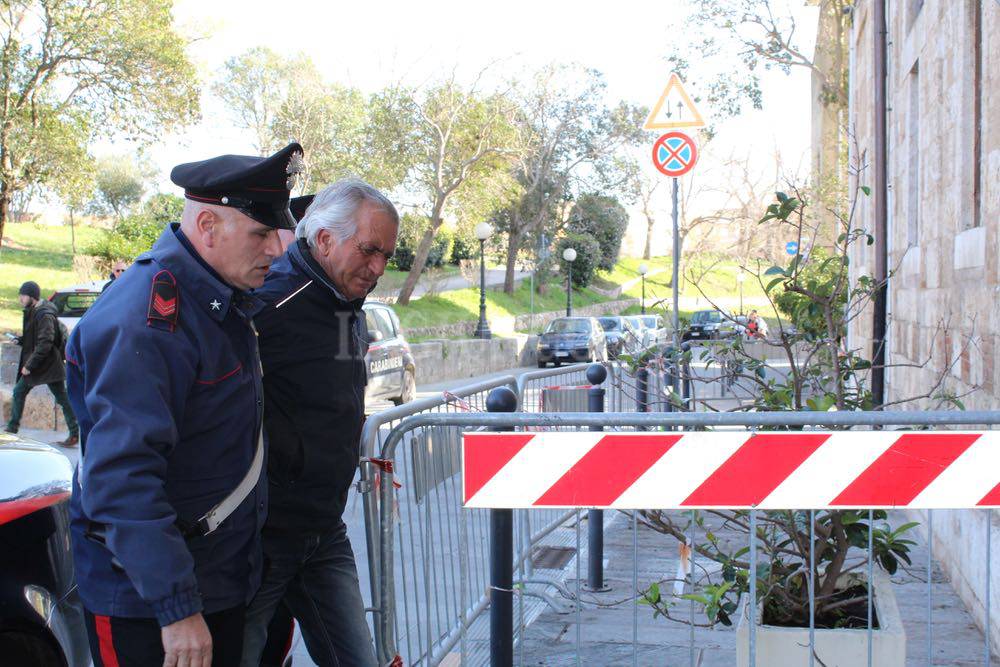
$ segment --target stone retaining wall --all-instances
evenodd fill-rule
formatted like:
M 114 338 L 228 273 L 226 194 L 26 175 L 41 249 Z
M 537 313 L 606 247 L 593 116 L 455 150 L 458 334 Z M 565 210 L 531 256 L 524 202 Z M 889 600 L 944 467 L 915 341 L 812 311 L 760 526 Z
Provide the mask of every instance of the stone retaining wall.
M 518 315 L 513 318 L 488 318 L 492 331 L 526 331 L 537 333 L 553 320 L 565 315 L 565 310 L 539 312 L 533 315 L 527 314 Z M 466 336 L 473 336 L 477 322 L 466 321 L 452 324 L 426 327 L 409 327 L 404 332 L 406 336 L 424 338 L 433 337 L 450 338 Z M 583 316 L 599 316 L 609 314 L 619 314 L 631 306 L 639 304 L 639 299 L 630 298 L 573 308 L 574 315 Z
M 453 380 L 458 380 L 500 371 L 514 367 L 534 365 L 536 361 L 536 336 L 516 335 L 509 338 L 438 340 L 410 345 L 415 361 L 418 385 Z

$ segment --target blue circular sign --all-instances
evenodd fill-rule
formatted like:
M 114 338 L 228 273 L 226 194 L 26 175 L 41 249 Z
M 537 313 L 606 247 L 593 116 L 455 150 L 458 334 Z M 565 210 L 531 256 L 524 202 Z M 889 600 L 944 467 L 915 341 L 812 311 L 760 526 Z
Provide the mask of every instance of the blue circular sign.
M 797 241 L 791 241 L 786 244 L 785 248 L 787 255 L 797 255 L 799 246 Z

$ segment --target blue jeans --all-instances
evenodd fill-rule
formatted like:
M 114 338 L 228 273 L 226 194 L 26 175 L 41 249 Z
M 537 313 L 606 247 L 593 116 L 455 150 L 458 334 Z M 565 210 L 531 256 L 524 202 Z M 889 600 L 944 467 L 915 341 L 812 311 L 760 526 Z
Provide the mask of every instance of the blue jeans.
M 304 536 L 278 534 L 265 530 L 263 536 L 265 570 L 261 586 L 247 610 L 242 663 L 243 667 L 258 667 L 267 638 L 267 629 L 277 607 L 282 600 L 298 622 L 310 656 L 321 667 L 377 667 L 373 645 L 365 614 L 354 557 L 345 524 L 341 521 L 338 526 L 323 534 Z

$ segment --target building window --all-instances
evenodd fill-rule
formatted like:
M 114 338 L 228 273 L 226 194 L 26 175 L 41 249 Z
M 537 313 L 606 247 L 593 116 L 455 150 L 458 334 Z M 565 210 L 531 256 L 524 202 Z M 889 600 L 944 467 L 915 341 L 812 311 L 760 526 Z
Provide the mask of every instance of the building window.
M 907 168 L 908 172 L 907 193 L 907 246 L 916 246 L 919 242 L 920 192 L 920 120 L 919 61 L 915 62 L 908 78 L 909 94 L 909 100 L 907 112 L 907 133 L 908 137 L 907 148 Z

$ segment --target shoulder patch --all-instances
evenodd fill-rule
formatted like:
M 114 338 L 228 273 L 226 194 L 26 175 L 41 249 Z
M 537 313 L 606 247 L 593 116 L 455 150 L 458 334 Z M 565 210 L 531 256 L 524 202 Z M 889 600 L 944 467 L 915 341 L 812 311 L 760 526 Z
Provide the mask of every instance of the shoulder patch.
M 174 276 L 168 270 L 161 270 L 153 278 L 147 315 L 147 326 L 164 329 L 173 332 L 177 326 L 179 314 L 179 293 Z

